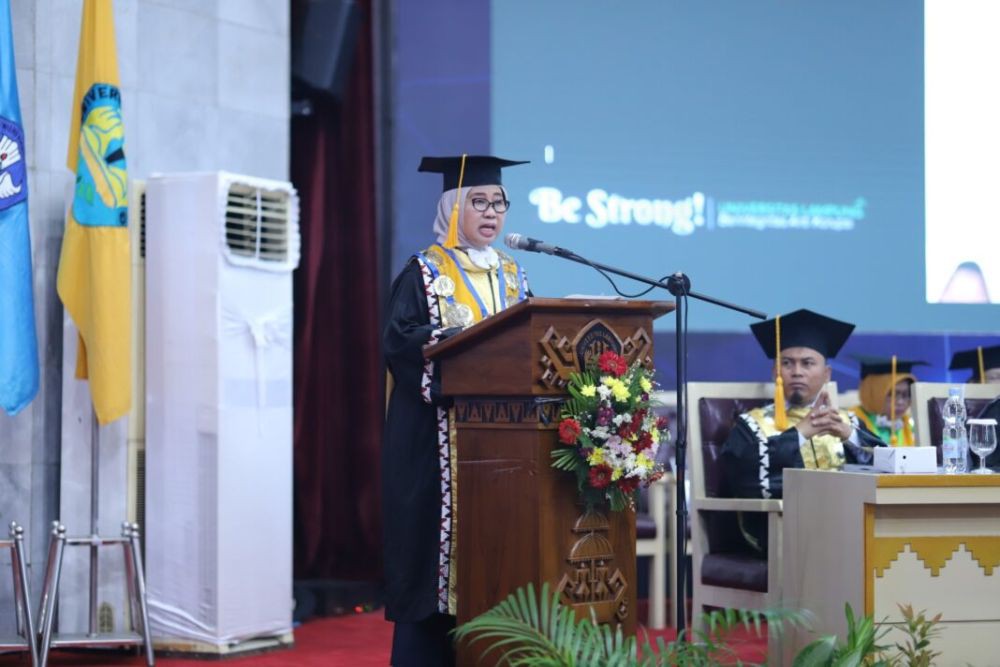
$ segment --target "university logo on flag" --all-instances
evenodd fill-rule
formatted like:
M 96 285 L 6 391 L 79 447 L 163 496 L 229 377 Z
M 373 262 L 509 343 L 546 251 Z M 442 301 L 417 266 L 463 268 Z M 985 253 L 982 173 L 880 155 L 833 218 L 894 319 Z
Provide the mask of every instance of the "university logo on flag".
M 0 115 L 0 212 L 27 199 L 27 190 L 25 161 L 23 160 L 24 148 L 23 132 L 19 124 Z
M 127 185 L 126 162 L 124 150 L 124 131 L 120 108 L 120 91 L 115 85 L 101 83 L 92 85 L 82 100 L 82 108 L 76 190 L 73 202 L 73 216 L 78 223 L 87 226 L 127 226 Z
M 28 216 L 28 201 L 27 164 L 14 60 L 13 33 L 8 0 L 0 0 L 0 408 L 14 416 L 32 401 L 37 393 L 39 384 L 37 341 L 35 329 L 31 249 Z

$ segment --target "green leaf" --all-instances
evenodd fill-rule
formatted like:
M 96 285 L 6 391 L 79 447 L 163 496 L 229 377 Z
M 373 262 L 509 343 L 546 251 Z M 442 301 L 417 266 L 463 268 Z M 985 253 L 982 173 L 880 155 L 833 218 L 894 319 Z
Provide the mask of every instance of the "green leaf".
M 550 456 L 552 460 L 552 467 L 562 470 L 569 471 L 573 471 L 579 466 L 587 466 L 580 456 L 578 450 L 574 447 L 558 447 L 551 452 Z
M 811 643 L 801 650 L 796 656 L 793 661 L 793 667 L 824 667 L 828 665 L 834 656 L 836 648 L 837 637 L 833 636 L 825 636 Z

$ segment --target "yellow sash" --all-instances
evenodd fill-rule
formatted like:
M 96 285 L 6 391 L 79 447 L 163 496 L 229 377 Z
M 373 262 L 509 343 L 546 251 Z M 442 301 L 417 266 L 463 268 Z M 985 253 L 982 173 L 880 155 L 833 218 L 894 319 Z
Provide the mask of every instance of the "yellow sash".
M 499 268 L 483 269 L 473 264 L 465 253 L 459 249 L 447 250 L 437 243 L 420 253 L 430 266 L 432 273 L 432 283 L 437 276 L 444 276 L 450 279 L 453 293 L 436 293 L 444 326 L 454 326 L 458 323 L 447 321 L 448 304 L 455 303 L 464 305 L 471 311 L 473 324 L 525 298 L 523 270 L 514 259 L 505 253 L 498 251 Z

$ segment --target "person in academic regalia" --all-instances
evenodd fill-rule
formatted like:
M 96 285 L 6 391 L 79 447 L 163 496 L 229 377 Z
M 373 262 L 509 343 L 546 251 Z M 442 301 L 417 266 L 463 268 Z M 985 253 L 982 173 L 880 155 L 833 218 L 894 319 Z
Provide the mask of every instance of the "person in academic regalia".
M 453 426 L 448 403 L 440 394 L 439 368 L 424 358 L 423 347 L 441 341 L 529 296 L 524 270 L 512 257 L 491 247 L 500 238 L 510 201 L 501 179 L 501 169 L 523 163 L 493 157 L 464 155 L 460 157 L 424 157 L 418 170 L 443 174 L 444 186 L 433 227 L 438 242 L 412 256 L 392 285 L 383 340 L 384 355 L 389 373 L 387 415 L 382 454 L 382 489 L 386 619 L 395 622 L 391 664 L 397 667 L 453 664 L 455 654 L 448 633 L 455 625 L 455 553 L 452 538 L 460 508 L 456 507 Z
M 969 379 L 969 383 L 992 384 L 1000 383 L 1000 344 L 986 347 L 981 346 L 968 350 L 958 352 L 954 354 L 948 370 L 957 370 L 968 369 L 973 371 L 973 376 Z
M 917 380 L 912 371 L 914 365 L 927 365 L 922 361 L 900 360 L 894 356 L 889 358 L 866 356 L 857 358 L 861 362 L 860 371 L 861 380 L 858 389 L 860 404 L 853 407 L 852 411 L 871 433 L 879 437 L 882 441 L 894 446 L 911 446 L 915 444 L 913 433 L 913 418 L 910 411 L 912 383 Z
M 973 376 L 969 379 L 969 383 L 990 384 L 1000 384 L 1000 345 L 980 347 L 954 353 L 949 369 L 954 370 L 968 369 L 973 371 Z M 1000 395 L 974 416 L 980 418 L 995 418 L 1000 424 Z M 986 466 L 993 468 L 1000 467 L 1000 446 L 999 448 L 986 457 Z M 1000 387 L 998 387 L 997 393 L 1000 394 Z
M 735 497 L 764 498 L 781 498 L 783 494 L 783 472 L 785 468 L 840 469 L 844 463 L 871 463 L 874 447 L 886 444 L 865 429 L 856 416 L 844 410 L 836 410 L 823 386 L 832 378 L 828 360 L 837 355 L 855 326 L 803 309 L 786 315 L 751 325 L 752 332 L 768 357 L 775 360 L 775 402 L 739 415 L 723 448 L 722 457 L 729 494 Z M 767 552 L 766 517 L 761 513 L 740 513 L 740 526 L 746 540 L 755 551 Z

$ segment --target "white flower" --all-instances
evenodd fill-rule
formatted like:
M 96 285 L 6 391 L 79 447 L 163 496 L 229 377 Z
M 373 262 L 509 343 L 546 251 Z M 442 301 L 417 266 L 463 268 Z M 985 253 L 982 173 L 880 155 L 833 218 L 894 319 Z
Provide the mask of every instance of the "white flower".
M 606 400 L 611 396 L 611 389 L 605 385 L 601 385 L 597 387 L 597 392 L 601 399 Z

